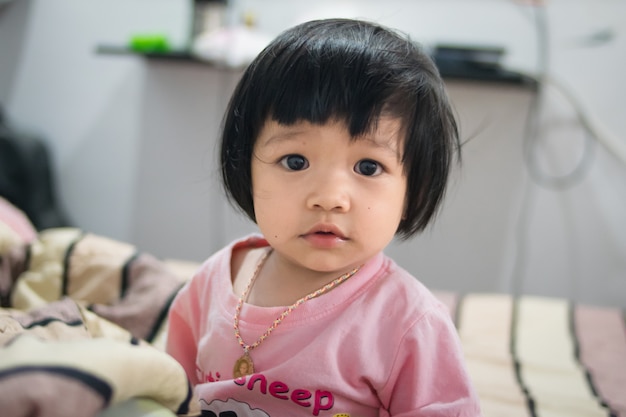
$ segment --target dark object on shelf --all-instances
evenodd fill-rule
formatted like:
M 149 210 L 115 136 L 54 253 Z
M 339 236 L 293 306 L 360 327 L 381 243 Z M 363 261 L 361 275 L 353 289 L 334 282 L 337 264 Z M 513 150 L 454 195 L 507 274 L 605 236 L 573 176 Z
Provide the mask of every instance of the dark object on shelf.
M 501 59 L 505 52 L 505 49 L 500 47 L 474 47 L 451 45 L 438 45 L 433 49 L 432 57 L 440 72 L 442 77 L 450 79 L 462 79 L 469 80 L 506 82 L 516 84 L 523 84 L 534 85 L 537 83 L 532 78 L 520 73 L 504 69 L 501 65 Z
M 37 230 L 59 227 L 70 226 L 69 222 L 56 201 L 52 171 L 49 163 L 50 157 L 46 146 L 41 139 L 19 133 L 9 128 L 0 107 L 0 195 L 24 212 Z

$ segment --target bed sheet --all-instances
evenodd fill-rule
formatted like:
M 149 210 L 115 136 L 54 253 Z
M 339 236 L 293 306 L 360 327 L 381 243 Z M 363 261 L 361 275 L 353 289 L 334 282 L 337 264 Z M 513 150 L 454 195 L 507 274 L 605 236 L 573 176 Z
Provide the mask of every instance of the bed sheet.
M 33 241 L 11 246 L 4 243 L 0 227 L 0 302 L 0 409 L 67 409 L 63 417 L 91 415 L 101 417 L 133 416 L 154 417 L 198 415 L 197 404 L 182 367 L 162 350 L 167 329 L 167 312 L 172 299 L 198 265 L 194 263 L 157 259 L 128 244 L 72 228 L 50 229 L 39 233 Z M 436 291 L 436 295 L 447 305 L 459 332 L 469 371 L 478 392 L 485 417 L 584 417 L 607 416 L 626 417 L 626 330 L 623 309 L 579 304 L 563 299 L 526 295 L 515 297 L 505 294 L 459 293 Z M 49 390 L 28 390 L 35 384 L 44 384 Z

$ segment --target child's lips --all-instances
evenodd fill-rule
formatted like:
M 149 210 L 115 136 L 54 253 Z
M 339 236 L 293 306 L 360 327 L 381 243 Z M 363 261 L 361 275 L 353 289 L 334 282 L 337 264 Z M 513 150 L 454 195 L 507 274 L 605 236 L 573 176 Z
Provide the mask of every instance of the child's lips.
M 335 226 L 329 225 L 320 226 L 318 225 L 302 235 L 303 238 L 314 246 L 325 248 L 330 248 L 338 245 L 345 241 L 349 240 L 341 230 Z
M 316 225 L 303 235 L 308 236 L 312 235 L 332 237 L 343 240 L 347 240 L 347 237 L 345 235 L 337 226 L 328 224 L 329 225 Z

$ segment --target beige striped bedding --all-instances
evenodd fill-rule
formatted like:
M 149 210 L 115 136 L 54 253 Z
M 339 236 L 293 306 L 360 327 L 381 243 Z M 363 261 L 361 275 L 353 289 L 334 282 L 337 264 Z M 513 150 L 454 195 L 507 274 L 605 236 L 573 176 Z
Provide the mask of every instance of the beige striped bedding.
M 95 416 L 98 411 L 132 398 L 149 398 L 175 413 L 193 415 L 193 399 L 182 368 L 163 352 L 163 338 L 167 330 L 166 312 L 173 296 L 195 268 L 195 264 L 159 260 L 127 244 L 73 229 L 51 229 L 41 233 L 32 244 L 17 246 L 0 254 L 0 415 L 14 415 L 11 410 L 30 410 L 20 415 Z M 448 306 L 458 328 L 470 372 L 479 394 L 484 417 L 565 417 L 626 416 L 626 333 L 623 310 L 572 303 L 564 299 L 494 294 L 436 292 L 437 296 Z M 37 413 L 54 408 L 62 414 Z

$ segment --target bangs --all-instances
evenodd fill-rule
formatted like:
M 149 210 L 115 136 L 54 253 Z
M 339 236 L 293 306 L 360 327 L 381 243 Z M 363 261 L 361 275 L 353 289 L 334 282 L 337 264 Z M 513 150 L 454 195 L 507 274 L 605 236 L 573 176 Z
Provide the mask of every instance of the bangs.
M 364 133 L 378 117 L 385 98 L 379 87 L 372 89 L 371 83 L 364 79 L 363 68 L 353 62 L 349 64 L 330 57 L 323 57 L 320 61 L 308 55 L 301 56 L 282 78 L 283 82 L 279 84 L 277 93 L 273 102 L 268 104 L 269 112 L 268 116 L 280 123 L 288 125 L 303 120 L 316 124 L 322 124 L 333 118 L 345 121 L 351 136 L 358 136 Z
M 388 58 L 395 53 L 392 49 L 380 50 L 385 46 L 373 47 L 371 42 L 346 42 L 343 37 L 328 37 L 322 35 L 315 37 L 309 37 L 306 42 L 291 42 L 281 49 L 274 50 L 274 58 L 265 61 L 269 67 L 256 69 L 271 75 L 263 85 L 259 85 L 256 97 L 258 111 L 257 120 L 261 121 L 270 118 L 282 124 L 290 125 L 302 120 L 321 125 L 332 119 L 344 121 L 351 136 L 356 137 L 371 131 L 382 114 L 400 117 L 404 122 L 408 113 L 413 113 L 411 109 L 416 103 L 406 95 L 411 90 L 399 80 Z M 383 63 L 380 56 L 386 56 Z

